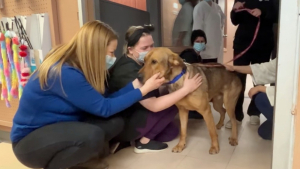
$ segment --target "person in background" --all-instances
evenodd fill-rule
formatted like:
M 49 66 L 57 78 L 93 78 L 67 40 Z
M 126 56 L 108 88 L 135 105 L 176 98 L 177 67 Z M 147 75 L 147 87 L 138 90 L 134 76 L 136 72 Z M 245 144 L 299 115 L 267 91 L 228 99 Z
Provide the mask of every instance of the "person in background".
M 193 30 L 190 39 L 190 43 L 192 44 L 193 48 L 188 48 L 181 52 L 180 57 L 186 62 L 191 64 L 196 63 L 202 63 L 202 59 L 200 55 L 200 54 L 205 48 L 207 41 L 205 32 L 201 30 Z M 203 119 L 202 115 L 200 114 L 196 111 L 189 111 L 189 118 L 194 119 Z
M 182 6 L 174 22 L 173 30 L 172 32 L 172 36 L 173 46 L 189 46 L 191 45 L 190 41 L 191 31 L 192 33 L 193 17 L 193 10 L 199 1 L 200 0 L 179 0 L 179 2 Z
M 199 78 L 197 74 L 193 79 L 185 79 L 183 87 L 177 91 L 163 96 L 160 96 L 159 90 L 155 90 L 144 97 L 141 101 L 122 112 L 122 116 L 125 120 L 124 130 L 114 139 L 117 143 L 118 147 L 115 148 L 115 152 L 127 146 L 130 146 L 130 142 L 135 142 L 134 153 L 142 153 L 162 151 L 169 146 L 163 142 L 168 142 L 176 138 L 179 133 L 178 127 L 174 123 L 174 117 L 178 114 L 178 109 L 174 104 L 200 86 L 201 82 L 201 78 Z M 111 92 L 114 92 L 124 87 L 129 82 L 138 77 L 138 72 L 143 67 L 144 59 L 148 52 L 153 48 L 154 44 L 152 36 L 149 31 L 154 28 L 149 27 L 135 26 L 131 26 L 128 30 L 125 36 L 124 54 L 117 62 L 110 72 L 109 85 Z
M 103 169 L 108 167 L 108 164 L 102 162 L 101 159 L 108 155 L 108 141 L 120 133 L 124 125 L 123 119 L 114 115 L 129 107 L 140 100 L 151 91 L 158 88 L 165 80 L 164 78 L 158 78 L 159 74 L 154 75 L 142 86 L 137 79 L 130 82 L 121 89 L 113 94 L 107 95 L 105 86 L 107 77 L 107 70 L 113 65 L 115 60 L 114 52 L 117 46 L 118 39 L 116 34 L 109 26 L 102 22 L 98 21 L 93 21 L 85 24 L 76 34 L 71 41 L 50 51 L 41 65 L 30 78 L 24 89 L 23 95 L 20 100 L 18 109 L 13 120 L 13 125 L 11 133 L 11 140 L 14 153 L 20 162 L 30 168 L 58 169 L 62 168 L 77 169 Z M 191 79 L 189 84 L 196 84 Z M 92 115 L 92 120 L 87 120 Z
M 275 18 L 273 4 L 272 0 L 267 1 L 251 0 L 235 0 L 235 3 L 232 9 L 231 14 L 231 20 L 234 25 L 238 26 L 235 35 L 233 47 L 234 49 L 234 56 L 235 56 L 242 52 L 247 48 L 248 48 L 252 41 L 254 36 L 259 19 L 260 17 L 260 27 L 256 39 L 250 49 L 241 57 L 235 60 L 234 61 L 234 65 L 238 66 L 267 62 L 270 60 L 271 54 L 274 46 L 273 23 L 275 22 Z M 244 96 L 244 92 L 246 84 L 246 75 L 238 73 L 238 75 L 242 83 L 243 87 L 237 103 L 235 111 L 236 118 L 240 125 L 244 117 L 243 108 Z M 254 101 L 256 99 L 252 99 L 248 108 L 247 114 L 250 116 L 250 124 L 255 125 L 260 125 L 260 117 L 259 119 L 260 112 L 257 108 Z M 251 9 L 251 12 L 245 11 L 240 12 L 236 12 L 236 10 L 246 8 Z M 231 123 L 232 122 L 228 121 L 225 126 L 227 128 L 231 128 Z
M 273 113 L 275 97 L 275 86 L 265 87 L 267 86 L 256 86 L 251 89 L 250 88 L 249 94 L 248 94 L 251 99 L 254 99 L 254 102 L 259 111 L 265 116 L 267 120 L 263 123 L 261 125 L 258 130 L 258 133 L 262 139 L 271 140 L 272 138 L 273 122 L 273 118 L 274 114 Z M 235 66 L 225 65 L 226 69 L 230 71 L 235 71 L 244 74 L 248 74 L 252 75 L 254 83 L 258 85 L 259 84 L 263 85 L 266 84 L 275 83 L 276 77 L 276 68 L 277 60 L 276 58 L 272 60 L 271 61 L 259 64 L 252 64 L 249 66 Z
M 194 9 L 193 16 L 193 30 L 203 30 L 206 34 L 208 40 L 209 38 L 209 41 L 207 42 L 205 50 L 201 53 L 202 61 L 203 63 L 216 62 L 223 60 L 223 29 L 225 21 L 225 16 L 221 9 L 221 7 L 217 4 L 211 0 L 203 0 L 196 5 Z

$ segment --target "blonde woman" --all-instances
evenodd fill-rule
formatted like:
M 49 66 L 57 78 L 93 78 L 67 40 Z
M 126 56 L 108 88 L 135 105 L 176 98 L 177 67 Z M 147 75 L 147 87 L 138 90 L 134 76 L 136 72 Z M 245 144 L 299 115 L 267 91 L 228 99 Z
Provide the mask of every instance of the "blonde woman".
M 140 102 L 135 104 L 121 113 L 122 116 L 125 120 L 124 130 L 113 140 L 117 142 L 118 147 L 116 147 L 115 152 L 125 147 L 130 146 L 130 141 L 135 141 L 134 153 L 160 152 L 169 146 L 164 142 L 169 142 L 177 137 L 179 132 L 178 128 L 174 123 L 174 118 L 178 112 L 177 108 L 174 104 L 200 86 L 201 82 L 201 77 L 196 76 L 192 79 L 199 79 L 198 84 L 188 79 L 185 79 L 183 87 L 175 92 L 162 96 L 159 90 L 154 90 L 145 96 L 143 98 Z M 124 54 L 114 66 L 110 73 L 109 86 L 110 91 L 114 92 L 124 87 L 129 82 L 137 78 L 139 70 L 142 68 L 144 62 L 144 58 L 151 49 L 153 48 L 154 44 L 152 37 L 150 33 L 153 28 L 149 27 L 135 26 L 131 26 L 128 30 L 125 36 Z
M 74 169 L 76 168 L 97 169 L 108 167 L 99 161 L 99 155 L 104 156 L 107 148 L 105 143 L 121 132 L 124 122 L 119 118 L 109 118 L 113 115 L 129 107 L 139 100 L 149 92 L 157 88 L 164 82 L 164 78 L 159 78 L 156 74 L 142 86 L 137 80 L 128 83 L 125 87 L 114 93 L 108 96 L 105 93 L 106 89 L 107 69 L 114 64 L 115 59 L 114 52 L 117 46 L 117 35 L 109 26 L 99 21 L 93 21 L 85 24 L 69 42 L 51 51 L 39 68 L 32 76 L 29 80 L 26 86 L 13 122 L 11 137 L 14 152 L 19 161 L 30 168 L 59 169 Z M 97 120 L 93 120 L 89 123 L 84 121 L 89 114 L 99 117 Z

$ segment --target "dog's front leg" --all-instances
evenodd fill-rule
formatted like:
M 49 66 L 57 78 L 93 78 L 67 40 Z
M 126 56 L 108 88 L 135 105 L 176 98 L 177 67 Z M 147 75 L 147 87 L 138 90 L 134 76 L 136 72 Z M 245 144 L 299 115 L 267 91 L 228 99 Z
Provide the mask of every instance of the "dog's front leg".
M 181 124 L 180 131 L 181 131 L 180 134 L 180 138 L 179 142 L 172 150 L 172 152 L 178 153 L 182 152 L 186 145 L 187 126 L 188 120 L 188 109 L 187 111 L 184 107 L 180 107 L 178 106 L 179 111 L 180 123 Z
M 197 111 L 199 112 L 203 112 L 202 114 L 206 123 L 207 127 L 208 128 L 211 139 L 211 147 L 209 151 L 210 154 L 218 154 L 220 149 L 219 148 L 218 136 L 217 133 L 213 117 L 210 106 L 208 103 L 202 106 L 201 105 L 201 110 Z

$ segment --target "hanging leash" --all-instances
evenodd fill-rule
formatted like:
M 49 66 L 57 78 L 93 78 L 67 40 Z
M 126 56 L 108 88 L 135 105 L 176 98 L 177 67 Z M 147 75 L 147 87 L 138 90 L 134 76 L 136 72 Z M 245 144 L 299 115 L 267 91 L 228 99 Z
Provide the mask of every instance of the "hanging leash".
M 254 35 L 251 43 L 250 44 L 245 50 L 238 54 L 233 57 L 234 58 L 223 64 L 227 64 L 231 62 L 236 60 L 245 54 L 252 46 L 257 37 L 258 32 L 260 27 L 260 17 L 258 17 L 258 21 Z M 222 64 L 198 64 L 199 66 L 204 67 L 221 67 L 224 65 Z M 252 10 L 247 8 L 243 8 L 241 9 L 235 10 L 235 12 L 239 12 L 246 11 L 250 13 L 250 15 Z

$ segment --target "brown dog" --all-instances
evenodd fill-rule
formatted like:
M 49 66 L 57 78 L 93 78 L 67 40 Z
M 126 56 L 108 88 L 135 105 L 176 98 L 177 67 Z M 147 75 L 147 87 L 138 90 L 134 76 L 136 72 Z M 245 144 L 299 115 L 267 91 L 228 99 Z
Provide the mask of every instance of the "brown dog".
M 232 133 L 229 142 L 232 146 L 238 145 L 237 134 L 237 127 L 235 115 L 235 108 L 237 100 L 241 91 L 241 83 L 238 77 L 232 72 L 227 71 L 224 67 L 211 67 L 199 66 L 199 64 L 185 64 L 181 58 L 177 54 L 173 53 L 170 49 L 161 47 L 162 48 L 156 48 L 149 52 L 145 59 L 144 67 L 140 71 L 143 83 L 153 75 L 159 72 L 169 83 L 171 81 L 175 83 L 167 85 L 170 93 L 182 87 L 185 76 L 184 71 L 188 71 L 191 77 L 198 73 L 200 73 L 202 77 L 202 85 L 192 93 L 188 95 L 178 102 L 176 104 L 179 110 L 181 129 L 180 140 L 178 144 L 173 148 L 172 152 L 182 152 L 186 144 L 186 139 L 188 116 L 188 110 L 196 110 L 203 116 L 209 131 L 210 136 L 212 141 L 210 150 L 209 151 L 210 154 L 217 154 L 219 151 L 219 146 L 216 128 L 220 129 L 224 124 L 226 110 L 229 116 L 232 124 Z M 220 119 L 217 125 L 215 125 L 209 102 L 212 101 L 214 109 L 220 113 Z M 223 102 L 226 109 L 223 108 Z M 174 78 L 179 80 L 175 81 L 174 82 Z M 180 77 L 181 72 L 183 75 Z

